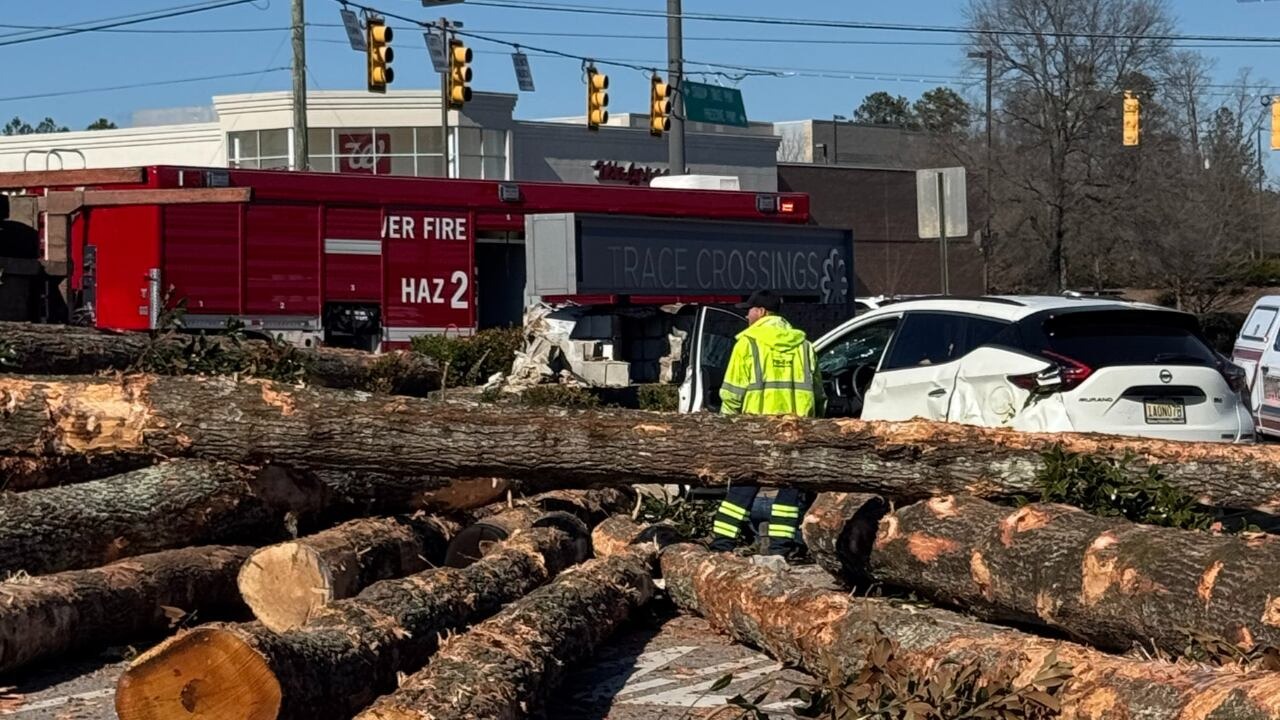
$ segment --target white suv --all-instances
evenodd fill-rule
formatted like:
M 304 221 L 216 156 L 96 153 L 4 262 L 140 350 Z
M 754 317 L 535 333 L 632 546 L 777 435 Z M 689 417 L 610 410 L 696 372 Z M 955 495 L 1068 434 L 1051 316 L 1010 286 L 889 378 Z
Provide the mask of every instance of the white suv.
M 885 420 L 929 419 L 1046 432 L 1093 432 L 1183 440 L 1245 442 L 1254 439 L 1254 422 L 1241 396 L 1246 380 L 1243 371 L 1211 348 L 1202 337 L 1195 316 L 1155 306 L 1096 298 L 1023 296 L 970 298 L 939 297 L 901 301 L 866 311 L 814 341 L 827 393 L 827 416 Z M 716 316 L 699 319 L 692 358 L 697 358 L 682 390 L 682 410 L 717 409 L 721 357 L 745 322 L 734 323 L 727 312 L 707 310 Z

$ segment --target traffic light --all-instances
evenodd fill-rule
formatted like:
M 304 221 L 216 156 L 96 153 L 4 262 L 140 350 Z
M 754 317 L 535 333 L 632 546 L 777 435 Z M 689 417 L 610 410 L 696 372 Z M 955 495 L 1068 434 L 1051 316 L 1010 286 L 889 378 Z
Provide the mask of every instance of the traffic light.
M 1125 91 L 1124 103 L 1123 132 L 1123 146 L 1138 146 L 1140 139 L 1140 100 L 1129 91 Z
M 395 56 L 390 45 L 393 37 L 392 29 L 385 24 L 385 19 L 370 17 L 366 24 L 367 82 L 369 92 L 385 93 L 387 86 L 394 81 L 394 72 L 389 66 Z
M 1270 104 L 1271 112 L 1271 150 L 1280 150 L 1280 97 L 1273 97 Z
M 649 132 L 652 136 L 659 137 L 670 128 L 670 114 L 671 110 L 670 91 L 670 86 L 655 73 L 651 78 L 651 91 Z
M 608 123 L 608 76 L 598 71 L 592 66 L 587 67 L 587 125 L 590 130 L 598 130 L 599 125 Z
M 472 91 L 469 85 L 472 79 L 472 70 L 470 66 L 472 59 L 472 51 L 459 40 L 452 38 L 449 42 L 449 93 L 448 104 L 450 108 L 459 109 L 472 99 Z

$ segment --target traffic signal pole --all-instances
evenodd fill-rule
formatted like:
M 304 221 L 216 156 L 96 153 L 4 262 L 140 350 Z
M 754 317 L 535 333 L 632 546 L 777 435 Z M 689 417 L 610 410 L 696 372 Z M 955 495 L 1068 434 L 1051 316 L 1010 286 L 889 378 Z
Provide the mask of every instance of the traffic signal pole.
M 450 65 L 449 58 L 450 48 L 447 17 L 440 17 L 439 24 L 442 44 L 446 57 L 445 69 L 441 74 L 441 89 L 440 93 L 441 113 L 443 177 L 447 178 L 451 177 L 450 166 L 450 126 L 449 122 L 450 102 Z
M 668 66 L 669 83 L 676 88 L 672 104 L 671 123 L 671 130 L 668 137 L 669 147 L 669 170 L 671 175 L 684 175 L 686 170 L 685 151 L 684 92 L 685 81 L 683 67 L 681 0 L 667 0 L 668 26 Z
M 309 170 L 308 133 L 306 111 L 307 102 L 306 97 L 305 23 L 304 12 L 304 0 L 292 0 L 292 82 L 293 152 L 292 165 L 294 170 Z

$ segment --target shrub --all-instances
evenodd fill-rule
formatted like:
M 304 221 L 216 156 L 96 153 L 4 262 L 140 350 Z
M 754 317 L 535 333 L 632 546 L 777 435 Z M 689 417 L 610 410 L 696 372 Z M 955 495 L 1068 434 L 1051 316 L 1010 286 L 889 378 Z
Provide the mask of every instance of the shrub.
M 666 412 L 674 412 L 678 410 L 679 402 L 679 388 L 671 384 L 647 384 L 639 387 L 637 393 L 639 409 L 644 410 Z
M 520 328 L 484 329 L 469 337 L 454 337 L 442 335 L 427 335 L 416 337 L 411 341 L 413 350 L 434 359 L 438 363 L 446 377 L 446 387 L 472 386 L 482 384 L 495 373 L 509 373 L 516 354 L 524 346 L 523 332 Z
M 520 400 L 524 405 L 542 407 L 560 407 L 585 409 L 598 407 L 600 403 L 599 398 L 587 389 L 575 386 L 555 384 L 544 384 L 531 387 L 523 391 L 520 396 Z
M 1231 356 L 1235 339 L 1246 319 L 1245 313 L 1218 312 L 1201 315 L 1199 319 L 1204 336 L 1211 346 L 1227 357 Z

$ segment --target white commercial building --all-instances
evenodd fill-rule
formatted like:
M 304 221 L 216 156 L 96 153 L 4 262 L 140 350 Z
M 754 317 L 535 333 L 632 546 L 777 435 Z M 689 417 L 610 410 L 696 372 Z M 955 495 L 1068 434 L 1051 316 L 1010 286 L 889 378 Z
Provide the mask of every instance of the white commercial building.
M 0 137 L 0 172 L 84 167 L 101 168 L 157 164 L 249 168 L 289 168 L 293 144 L 291 98 L 287 91 L 216 96 L 210 107 L 137 112 L 131 128 Z M 583 183 L 642 184 L 667 172 L 667 139 L 649 136 L 647 117 L 619 114 L 594 133 L 579 119 L 528 121 L 514 119 L 515 94 L 477 93 L 462 111 L 449 111 L 449 177 Z M 406 90 L 377 95 L 361 91 L 309 91 L 307 117 L 309 166 L 314 171 L 429 176 L 445 175 L 439 92 Z M 737 177 L 743 190 L 773 191 L 777 188 L 776 163 L 778 142 L 769 123 L 737 128 L 689 123 L 686 134 L 686 159 L 690 173 Z

